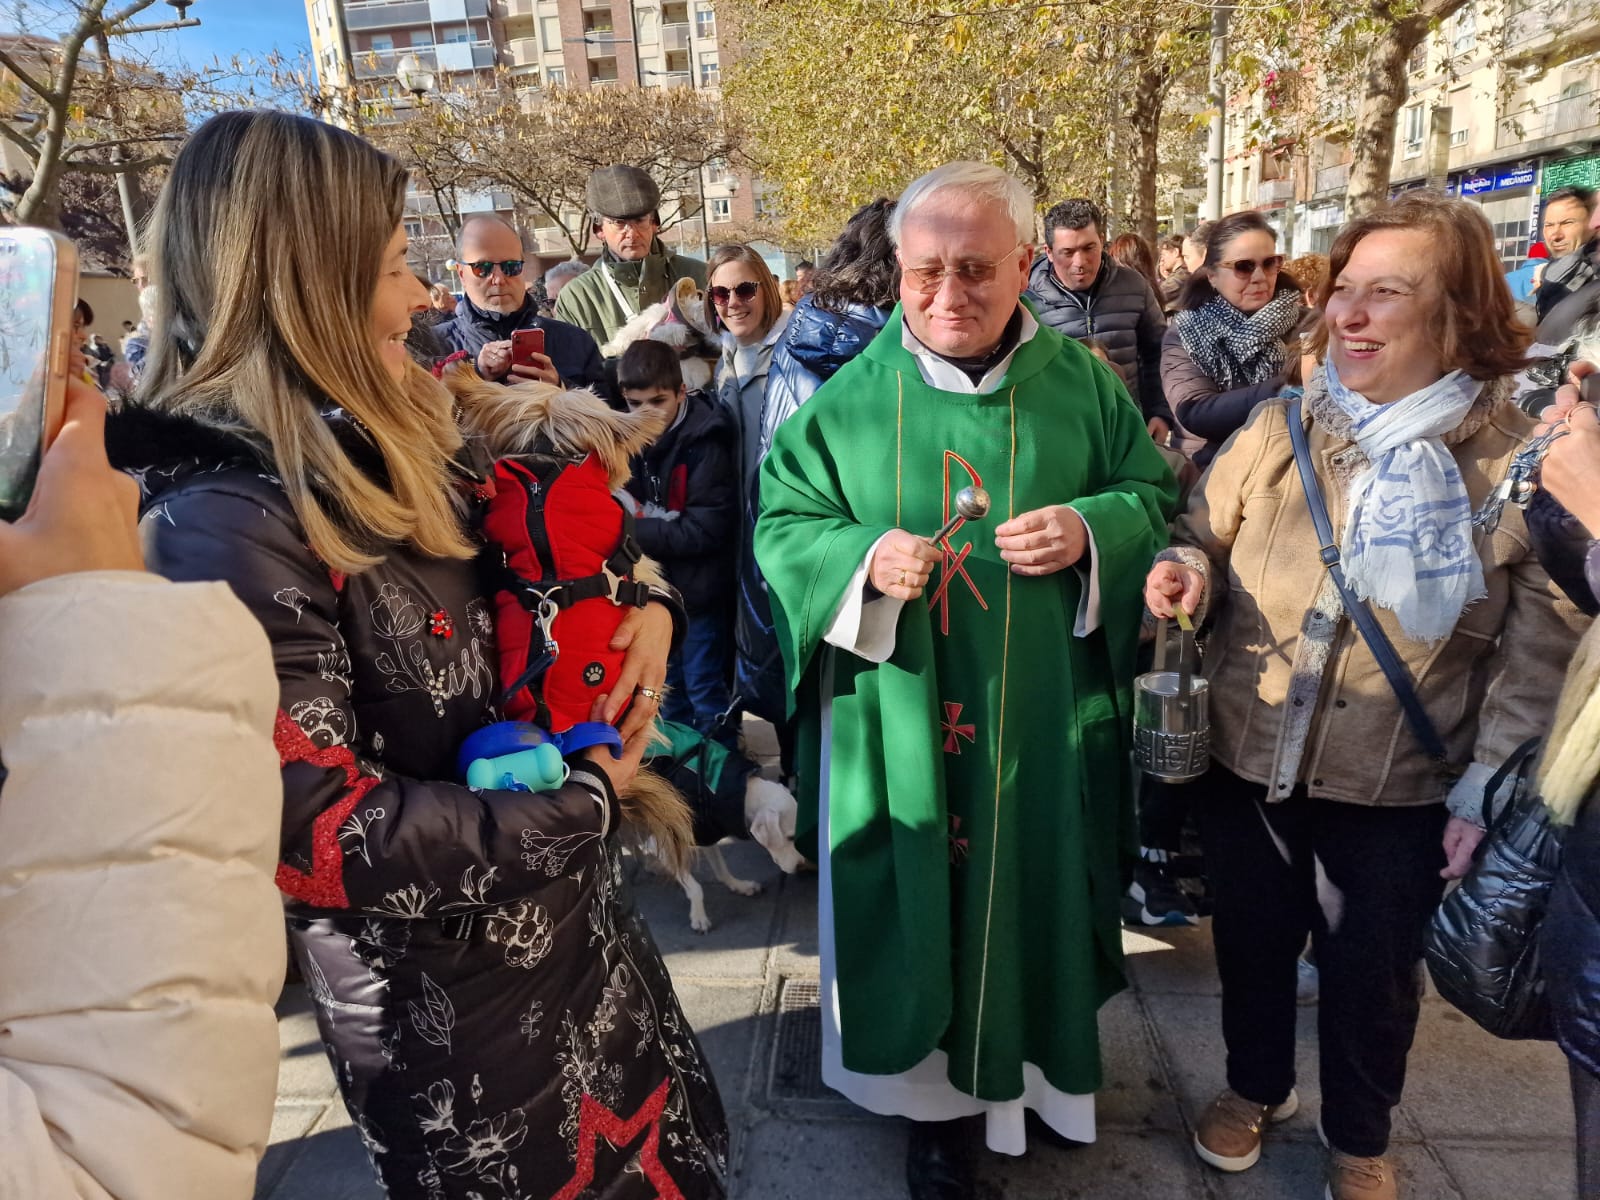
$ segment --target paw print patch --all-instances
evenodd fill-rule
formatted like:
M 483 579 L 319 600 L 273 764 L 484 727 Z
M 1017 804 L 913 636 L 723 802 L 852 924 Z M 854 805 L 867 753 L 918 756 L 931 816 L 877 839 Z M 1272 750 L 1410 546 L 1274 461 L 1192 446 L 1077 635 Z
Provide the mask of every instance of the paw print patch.
M 604 681 L 605 670 L 601 662 L 592 662 L 583 669 L 583 680 L 587 686 L 595 687 Z

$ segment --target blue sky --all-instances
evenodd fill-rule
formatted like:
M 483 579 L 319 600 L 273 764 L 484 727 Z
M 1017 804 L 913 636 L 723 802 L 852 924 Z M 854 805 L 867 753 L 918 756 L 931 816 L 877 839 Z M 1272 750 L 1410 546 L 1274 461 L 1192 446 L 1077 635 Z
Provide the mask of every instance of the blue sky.
M 258 57 L 276 49 L 291 59 L 309 51 L 309 36 L 303 0 L 196 0 L 188 14 L 202 22 L 201 27 L 147 36 L 142 39 L 157 61 L 203 66 L 215 57 L 225 62 L 235 55 Z M 176 14 L 164 3 L 158 3 L 139 17 L 149 23 L 171 19 Z

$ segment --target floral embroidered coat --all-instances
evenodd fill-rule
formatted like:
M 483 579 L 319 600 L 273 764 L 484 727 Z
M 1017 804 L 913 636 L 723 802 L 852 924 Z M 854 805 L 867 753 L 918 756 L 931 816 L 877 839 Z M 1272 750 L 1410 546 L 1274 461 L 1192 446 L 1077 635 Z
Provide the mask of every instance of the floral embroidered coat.
M 404 546 L 359 577 L 332 574 L 309 550 L 281 486 L 245 443 L 198 423 L 135 410 L 115 415 L 109 436 L 114 462 L 134 470 L 144 490 L 143 534 L 149 566 L 172 579 L 225 579 L 264 626 L 273 648 L 281 692 L 276 734 L 285 799 L 278 885 L 285 898 L 292 945 L 317 1007 L 321 1033 L 345 1100 L 391 1197 L 462 1200 L 620 1200 L 722 1196 L 727 1127 L 704 1056 L 677 1003 L 657 950 L 626 893 L 615 849 L 616 800 L 602 774 L 579 771 L 556 793 L 476 793 L 454 782 L 457 750 L 466 735 L 497 715 L 492 609 L 475 564 L 430 558 Z

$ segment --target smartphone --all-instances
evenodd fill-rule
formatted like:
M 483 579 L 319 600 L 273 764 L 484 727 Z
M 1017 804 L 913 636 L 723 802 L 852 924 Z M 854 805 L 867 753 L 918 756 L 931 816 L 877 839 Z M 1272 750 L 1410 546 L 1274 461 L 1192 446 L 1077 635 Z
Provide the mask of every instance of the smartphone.
M 31 497 L 43 454 L 60 429 L 73 342 L 73 316 L 77 301 L 78 260 L 74 243 L 51 231 L 22 227 L 0 230 L 0 519 L 12 522 L 23 514 Z
M 545 337 L 544 330 L 537 328 L 513 331 L 511 339 L 512 343 L 512 365 L 534 366 L 531 356 L 535 354 L 543 356 L 545 352 Z

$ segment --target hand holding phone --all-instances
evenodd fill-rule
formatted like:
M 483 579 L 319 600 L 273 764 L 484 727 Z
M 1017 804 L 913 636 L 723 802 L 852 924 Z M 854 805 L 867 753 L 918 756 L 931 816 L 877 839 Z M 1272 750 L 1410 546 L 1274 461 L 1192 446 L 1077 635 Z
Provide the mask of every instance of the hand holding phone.
M 26 511 L 43 454 L 60 427 L 67 383 L 78 357 L 73 325 L 78 273 L 76 248 L 70 241 L 47 230 L 19 227 L 0 231 L 0 520 L 15 521 Z
M 64 423 L 43 458 L 32 500 L 24 516 L 13 524 L 0 523 L 0 597 L 41 579 L 72 573 L 100 570 L 144 570 L 137 528 L 139 489 L 131 477 L 109 466 L 104 443 L 106 407 L 103 395 L 77 378 L 65 382 Z
M 512 346 L 512 365 L 530 366 L 543 365 L 535 363 L 533 355 L 544 357 L 545 353 L 545 334 L 543 329 L 533 328 L 514 331 L 511 338 Z

